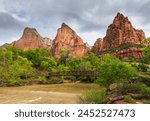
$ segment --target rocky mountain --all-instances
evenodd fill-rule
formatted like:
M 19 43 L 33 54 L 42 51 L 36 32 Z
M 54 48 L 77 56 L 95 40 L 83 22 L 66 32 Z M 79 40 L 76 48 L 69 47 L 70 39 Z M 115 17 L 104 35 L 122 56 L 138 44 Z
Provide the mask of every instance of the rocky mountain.
M 93 52 L 98 52 L 103 50 L 103 39 L 99 38 L 98 38 L 94 44 L 94 45 L 91 50 Z
M 35 28 L 27 28 L 29 27 L 25 28 L 22 36 L 19 40 L 13 42 L 10 44 L 22 50 L 27 50 L 41 48 L 51 48 L 52 42 L 53 41 L 48 38 L 45 38 L 41 37 L 41 36 L 37 31 Z
M 107 33 L 106 31 L 106 36 L 102 39 L 98 39 L 92 48 L 92 51 L 97 53 L 99 52 L 103 53 L 101 52 L 115 53 L 118 57 L 122 58 L 127 56 L 128 57 L 134 57 L 139 58 L 143 56 L 142 52 L 140 48 L 141 44 L 144 43 L 145 35 L 146 34 L 142 31 L 144 30 L 140 30 L 133 28 L 133 27 L 131 23 L 128 18 L 123 15 L 124 14 L 118 13 L 114 19 L 112 24 L 108 26 Z
M 69 26 L 64 23 L 63 23 L 61 27 L 61 29 L 60 27 L 57 31 L 57 34 L 54 40 L 53 41 L 51 51 L 51 55 L 55 58 L 59 58 L 60 56 L 60 52 L 65 50 L 69 50 L 70 52 L 70 56 L 75 57 L 81 57 L 87 53 L 90 49 L 88 48 L 86 43 L 84 43 L 82 39 L 80 39 L 82 38 L 78 36 L 75 31 L 70 28 Z

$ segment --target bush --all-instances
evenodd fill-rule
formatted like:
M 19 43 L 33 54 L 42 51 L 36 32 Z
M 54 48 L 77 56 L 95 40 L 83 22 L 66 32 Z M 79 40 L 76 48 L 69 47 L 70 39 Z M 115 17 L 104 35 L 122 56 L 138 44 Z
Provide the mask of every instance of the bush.
M 141 88 L 145 85 L 142 83 L 134 83 L 130 84 L 124 84 L 122 87 L 118 88 L 118 92 L 122 95 L 125 95 L 129 93 L 135 93 L 136 94 L 141 92 Z
M 149 87 L 145 85 L 141 88 L 141 93 L 144 99 L 145 98 L 150 98 L 150 87 Z
M 47 84 L 58 84 L 63 83 L 63 78 L 54 77 L 44 80 L 44 82 L 42 83 Z
M 148 75 L 140 75 L 138 78 L 139 81 L 142 82 L 147 85 L 150 86 L 150 76 Z
M 145 47 L 144 50 L 144 59 L 145 63 L 149 64 L 150 62 L 150 47 Z
M 143 72 L 147 72 L 148 71 L 148 67 L 144 64 L 142 63 L 138 65 L 137 68 L 139 71 Z
M 135 102 L 134 101 L 134 99 L 130 96 L 125 96 L 123 100 L 126 102 L 131 103 Z
M 106 89 L 105 88 L 101 88 L 103 89 L 91 90 L 87 91 L 84 93 L 82 97 L 80 97 L 80 103 L 87 104 L 100 104 L 105 103 L 106 97 Z
M 97 69 L 96 69 L 98 73 L 98 77 L 96 81 L 97 83 L 102 84 L 106 87 L 109 87 L 110 84 L 124 82 L 135 76 L 136 76 L 137 72 L 130 64 L 127 64 L 122 62 L 114 56 L 112 55 L 106 55 L 102 57 L 100 62 L 98 66 L 97 64 Z

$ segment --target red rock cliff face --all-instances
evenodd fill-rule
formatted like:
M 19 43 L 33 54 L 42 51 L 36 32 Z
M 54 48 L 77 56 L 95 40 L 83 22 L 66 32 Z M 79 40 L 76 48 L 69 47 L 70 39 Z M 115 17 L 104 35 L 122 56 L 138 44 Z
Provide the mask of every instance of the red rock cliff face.
M 97 52 L 103 50 L 103 39 L 99 38 L 100 39 L 97 39 L 94 45 L 91 50 L 93 52 Z
M 51 50 L 51 55 L 55 58 L 59 58 L 60 56 L 60 52 L 64 50 L 70 50 L 71 54 L 70 52 L 70 56 L 75 57 L 81 57 L 86 54 L 89 50 L 89 49 L 83 41 L 76 33 L 76 32 L 69 27 L 69 26 L 64 23 L 63 23 L 61 27 L 61 28 L 58 29 L 57 34 L 53 42 Z
M 22 50 L 28 50 L 32 49 L 35 50 L 33 49 L 44 48 L 48 48 L 52 45 L 49 44 L 53 42 L 49 39 L 45 38 L 42 38 L 38 32 L 37 32 L 35 28 L 27 28 L 29 27 L 25 28 L 22 36 L 18 41 L 15 41 L 11 44 L 14 46 Z M 46 39 L 46 42 L 45 40 Z
M 116 48 L 121 45 L 127 44 L 127 43 L 140 45 L 141 44 L 144 42 L 145 36 L 144 32 L 142 30 L 138 30 L 134 28 L 133 27 L 131 23 L 126 16 L 125 18 L 124 15 L 120 13 L 119 12 L 113 21 L 114 22 L 110 25 L 109 25 L 107 30 L 106 35 L 103 39 L 104 40 L 97 40 L 97 41 L 92 48 L 93 52 L 98 51 L 103 51 L 110 50 L 114 48 Z M 137 54 L 137 57 L 141 57 L 142 55 L 142 51 L 137 49 L 136 48 L 137 52 L 135 50 L 133 51 L 128 51 L 133 54 L 130 55 L 134 55 L 134 58 Z M 129 56 L 128 55 L 130 54 L 122 54 L 125 56 L 120 55 L 119 51 L 119 57 Z M 126 53 L 126 51 L 124 50 L 125 52 L 123 53 Z M 98 47 L 99 45 L 99 49 Z M 99 41 L 101 42 L 98 42 Z M 139 55 L 141 56 L 138 56 Z

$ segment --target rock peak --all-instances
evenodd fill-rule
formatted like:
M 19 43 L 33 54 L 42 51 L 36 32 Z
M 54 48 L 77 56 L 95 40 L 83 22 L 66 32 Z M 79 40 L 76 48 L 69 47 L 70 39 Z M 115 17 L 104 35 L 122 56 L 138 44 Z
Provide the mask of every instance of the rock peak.
M 27 27 L 24 29 L 24 33 L 26 31 L 31 32 L 29 31 L 36 32 L 38 31 L 34 28 Z
M 114 54 L 114 50 L 116 51 L 118 56 L 121 57 L 141 57 L 142 55 L 141 50 L 139 49 L 132 49 L 131 47 L 135 45 L 139 46 L 139 45 L 143 43 L 145 37 L 145 33 L 141 30 L 140 30 L 133 28 L 132 24 L 131 23 L 128 19 L 129 18 L 125 17 L 122 13 L 117 13 L 117 14 L 114 19 L 112 24 L 109 25 L 107 30 L 106 35 L 103 39 L 103 41 L 102 42 L 99 38 L 97 41 L 94 45 L 93 49 L 91 49 L 95 52 L 102 51 L 106 51 L 113 52 Z M 128 47 L 124 48 L 123 52 L 122 50 L 120 50 L 118 52 L 117 48 L 124 47 L 126 45 L 128 45 Z
M 22 50 L 28 50 L 32 49 L 32 50 L 40 48 L 48 48 L 52 47 L 50 45 L 51 41 L 49 39 L 45 38 L 44 38 L 39 34 L 35 28 L 26 27 L 24 30 L 22 37 L 18 40 L 13 42 L 12 41 L 12 45 Z
M 122 13 L 118 12 L 113 21 L 113 24 L 116 25 L 121 26 L 122 24 L 122 23 L 126 22 L 131 25 L 131 23 L 128 19 L 128 17 L 125 17 Z
M 70 56 L 75 57 L 81 57 L 86 54 L 89 50 L 89 49 L 85 43 L 83 41 L 77 34 L 74 30 L 64 23 L 63 22 L 61 28 L 58 29 L 57 34 L 52 44 L 51 53 L 51 55 L 55 58 L 59 58 L 60 56 L 60 52 L 65 50 L 69 50 L 70 52 Z
M 66 23 L 62 23 L 61 28 L 65 28 L 66 27 L 71 29 Z
M 29 34 L 33 34 L 31 35 L 35 34 L 35 35 L 40 37 L 41 38 L 42 38 L 35 28 L 26 27 L 24 30 L 22 37 L 24 36 L 28 36 Z
M 124 17 L 124 15 L 122 13 L 118 12 L 116 16 L 117 17 Z

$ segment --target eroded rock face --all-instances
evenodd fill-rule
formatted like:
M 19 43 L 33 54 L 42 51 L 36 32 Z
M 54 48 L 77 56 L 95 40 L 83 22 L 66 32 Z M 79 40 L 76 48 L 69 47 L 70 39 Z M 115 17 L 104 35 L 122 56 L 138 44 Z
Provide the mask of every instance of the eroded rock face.
M 18 41 L 15 41 L 11 44 L 14 46 L 22 50 L 28 50 L 32 49 L 32 50 L 40 48 L 47 48 L 51 47 L 52 41 L 50 39 L 41 37 L 40 35 L 35 28 L 27 28 L 29 27 L 25 28 L 22 36 Z
M 145 36 L 145 32 L 144 34 L 143 30 L 138 30 L 134 28 L 133 27 L 131 23 L 126 16 L 125 18 L 124 15 L 120 13 L 119 12 L 113 21 L 114 22 L 110 25 L 109 25 L 107 30 L 106 35 L 102 40 L 97 40 L 92 49 L 94 51 L 92 52 L 103 51 L 110 50 L 116 48 L 121 45 L 127 44 L 127 43 L 139 45 L 143 43 L 144 43 Z M 141 57 L 142 53 L 140 52 L 142 52 L 138 47 L 137 49 L 133 51 L 134 54 L 132 54 L 132 50 L 131 48 L 130 51 L 131 55 L 133 55 L 133 57 L 137 57 L 137 58 Z M 119 52 L 119 57 L 122 57 L 130 55 L 128 54 L 122 54 L 121 56 Z M 124 49 L 124 53 L 128 53 L 130 52 L 127 52 Z
M 52 45 L 52 40 L 46 37 L 44 38 L 43 39 L 45 47 L 46 48 L 51 49 Z
M 102 50 L 103 50 L 103 39 L 99 38 L 100 39 L 97 39 L 94 45 L 91 50 L 93 52 L 98 52 Z
M 141 49 L 140 48 L 136 48 L 132 47 L 134 48 L 130 48 L 122 50 L 118 52 L 113 53 L 119 58 L 130 57 L 138 58 L 142 58 L 143 57 L 143 53 Z
M 63 23 L 61 27 L 61 28 L 58 29 L 57 34 L 53 42 L 51 50 L 51 55 L 55 58 L 59 58 L 60 56 L 60 52 L 65 50 L 69 50 L 70 52 L 70 56 L 75 57 L 81 57 L 85 55 L 89 50 L 90 49 L 86 46 L 86 42 L 85 44 L 82 39 L 77 35 L 75 31 L 70 28 L 69 26 L 64 23 Z

